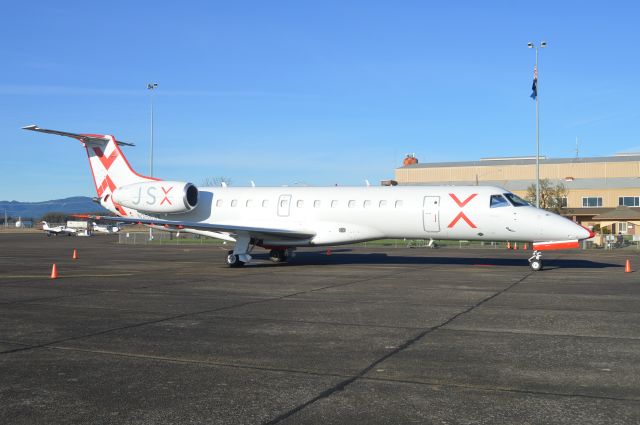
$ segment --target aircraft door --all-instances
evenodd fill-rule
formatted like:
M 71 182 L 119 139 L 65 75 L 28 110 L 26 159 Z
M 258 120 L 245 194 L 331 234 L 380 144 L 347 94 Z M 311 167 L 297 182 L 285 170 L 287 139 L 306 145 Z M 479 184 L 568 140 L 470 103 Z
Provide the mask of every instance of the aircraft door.
M 283 217 L 288 217 L 290 213 L 290 211 L 291 195 L 281 195 L 278 200 L 278 206 L 277 208 L 278 216 Z
M 439 232 L 440 230 L 439 214 L 440 196 L 425 196 L 423 202 L 423 225 L 424 231 L 429 232 Z

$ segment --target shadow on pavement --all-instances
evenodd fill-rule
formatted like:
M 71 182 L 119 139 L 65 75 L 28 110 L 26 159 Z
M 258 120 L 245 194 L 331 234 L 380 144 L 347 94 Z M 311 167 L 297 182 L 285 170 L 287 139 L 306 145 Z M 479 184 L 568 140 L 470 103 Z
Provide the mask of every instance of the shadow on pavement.
M 289 266 L 320 265 L 334 265 L 338 264 L 353 265 L 361 264 L 416 265 L 451 265 L 484 266 L 519 267 L 528 266 L 529 255 L 523 253 L 522 257 L 514 258 L 505 258 L 477 256 L 469 256 L 467 252 L 462 256 L 447 256 L 439 255 L 432 250 L 423 256 L 388 255 L 384 253 L 359 253 L 346 249 L 332 250 L 331 255 L 327 255 L 326 251 L 312 252 L 298 252 L 293 260 L 285 264 Z M 560 268 L 588 269 L 619 268 L 621 264 L 603 262 L 572 258 L 543 258 L 545 270 Z M 253 258 L 269 260 L 266 255 L 257 254 Z M 254 264 L 258 267 L 262 264 Z

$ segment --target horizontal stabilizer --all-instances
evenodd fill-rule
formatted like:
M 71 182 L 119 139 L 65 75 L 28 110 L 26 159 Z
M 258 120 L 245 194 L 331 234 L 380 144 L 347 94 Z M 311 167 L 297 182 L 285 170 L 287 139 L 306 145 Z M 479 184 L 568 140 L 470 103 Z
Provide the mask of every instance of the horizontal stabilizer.
M 27 130 L 45 133 L 74 138 L 84 143 L 91 142 L 108 142 L 110 139 L 103 135 L 89 134 L 80 134 L 61 131 L 55 130 L 45 129 L 41 128 L 36 125 L 29 125 L 21 128 Z M 124 142 L 120 141 L 116 141 L 117 145 L 134 146 L 134 144 Z

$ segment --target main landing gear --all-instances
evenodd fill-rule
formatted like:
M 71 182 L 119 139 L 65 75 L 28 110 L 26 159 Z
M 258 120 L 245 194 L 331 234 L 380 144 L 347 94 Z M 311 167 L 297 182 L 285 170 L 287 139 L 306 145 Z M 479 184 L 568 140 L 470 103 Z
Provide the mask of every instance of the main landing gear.
M 250 253 L 256 245 L 256 241 L 247 234 L 239 234 L 236 238 L 236 243 L 234 249 L 229 251 L 225 261 L 229 267 L 242 267 L 252 259 Z M 295 248 L 277 248 L 275 249 L 271 249 L 269 254 L 270 260 L 276 263 L 285 262 L 294 257 L 295 253 Z
M 295 253 L 293 247 L 288 249 L 274 249 L 270 250 L 269 257 L 272 262 L 276 263 L 285 262 L 294 257 Z
M 530 268 L 534 271 L 539 271 L 543 269 L 542 254 L 540 251 L 533 251 L 533 253 L 532 257 L 528 259 L 530 266 Z
M 255 245 L 250 245 L 251 239 L 248 235 L 244 235 L 240 234 L 236 239 L 236 244 L 234 250 L 230 250 L 225 260 L 226 264 L 230 267 L 242 267 L 245 263 L 249 262 L 252 258 L 250 254 Z

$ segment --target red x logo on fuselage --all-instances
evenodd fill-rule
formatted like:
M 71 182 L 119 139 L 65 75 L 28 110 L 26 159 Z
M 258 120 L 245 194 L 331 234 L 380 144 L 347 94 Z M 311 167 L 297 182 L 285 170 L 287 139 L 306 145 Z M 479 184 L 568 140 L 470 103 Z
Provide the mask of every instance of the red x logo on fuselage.
M 458 215 L 449 223 L 448 228 L 453 228 L 457 223 L 461 219 L 465 221 L 471 228 L 477 228 L 477 226 L 465 215 L 463 211 L 460 211 Z M 478 194 L 472 194 L 463 201 L 460 201 L 456 195 L 450 192 L 450 197 L 454 200 L 459 207 L 462 208 L 474 198 Z

